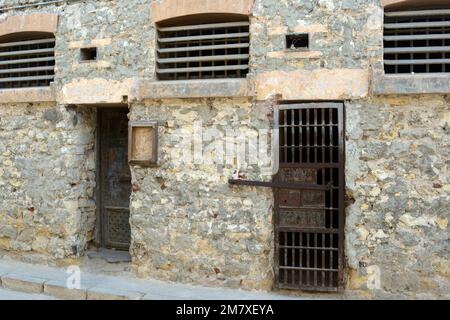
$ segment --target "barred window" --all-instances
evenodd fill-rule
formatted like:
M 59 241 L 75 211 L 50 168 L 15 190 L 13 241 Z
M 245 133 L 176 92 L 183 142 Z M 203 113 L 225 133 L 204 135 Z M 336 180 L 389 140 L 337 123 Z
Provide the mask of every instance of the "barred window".
M 54 49 L 55 47 L 55 38 L 53 34 L 45 33 L 20 33 L 0 38 L 0 89 L 49 86 L 54 79 L 55 57 Z
M 385 73 L 390 74 L 440 73 L 450 73 L 450 5 L 446 6 L 428 6 L 426 7 L 402 8 L 402 10 L 392 10 L 386 9 L 385 13 L 384 32 L 384 57 Z
M 159 80 L 167 80 L 206 79 L 221 78 L 241 78 L 246 77 L 249 67 L 249 24 L 248 17 L 243 17 L 239 15 L 225 16 L 208 15 L 208 17 L 199 17 L 163 23 L 158 25 L 157 66 L 156 74 Z

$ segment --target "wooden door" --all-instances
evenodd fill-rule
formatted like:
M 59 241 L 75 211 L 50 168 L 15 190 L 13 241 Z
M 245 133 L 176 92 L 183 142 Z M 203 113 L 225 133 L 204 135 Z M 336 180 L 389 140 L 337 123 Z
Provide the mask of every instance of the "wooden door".
M 131 191 L 131 175 L 128 160 L 128 139 L 127 135 L 128 129 L 128 119 L 127 117 L 128 109 L 119 109 L 99 109 L 98 115 L 99 123 L 99 134 L 98 138 L 99 152 L 99 202 L 100 235 L 101 239 L 100 243 L 103 247 L 110 248 L 128 250 L 130 245 L 131 232 L 129 220 L 130 214 L 129 208 Z

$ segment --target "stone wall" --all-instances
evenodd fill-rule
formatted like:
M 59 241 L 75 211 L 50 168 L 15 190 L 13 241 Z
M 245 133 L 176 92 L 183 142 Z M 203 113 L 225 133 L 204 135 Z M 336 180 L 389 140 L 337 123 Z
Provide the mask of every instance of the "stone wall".
M 66 106 L 72 104 L 123 102 L 139 80 L 145 97 L 129 96 L 130 120 L 159 120 L 160 164 L 157 168 L 132 167 L 133 189 L 131 200 L 132 253 L 134 269 L 140 276 L 220 286 L 268 289 L 272 286 L 273 249 L 272 196 L 270 189 L 228 186 L 227 178 L 245 162 L 237 156 L 231 163 L 180 162 L 186 154 L 180 154 L 183 133 L 190 137 L 201 119 L 204 130 L 214 130 L 223 136 L 227 131 L 240 130 L 253 139 L 264 129 L 270 129 L 270 107 L 274 94 L 281 94 L 280 99 L 345 101 L 347 117 L 347 194 L 348 198 L 346 234 L 347 293 L 379 297 L 441 297 L 449 294 L 449 245 L 448 222 L 450 209 L 449 150 L 450 103 L 447 95 L 399 96 L 375 96 L 371 93 L 372 73 L 382 70 L 382 32 L 383 10 L 379 0 L 256 0 L 251 18 L 251 71 L 246 84 L 232 84 L 234 98 L 191 99 L 169 100 L 171 86 L 159 96 L 151 96 L 155 86 L 155 31 L 151 18 L 151 0 L 86 1 L 1 12 L 0 19 L 17 14 L 41 12 L 59 14 L 58 30 L 56 34 L 56 60 L 55 103 L 29 104 L 0 103 L 0 247 L 25 259 L 53 261 L 82 254 L 87 242 L 93 238 L 95 170 L 94 152 L 95 108 Z M 285 51 L 285 33 L 310 33 L 310 51 Z M 241 167 L 249 179 L 270 180 L 270 174 L 259 163 Z M 98 62 L 79 63 L 79 48 L 98 46 Z M 210 138 L 203 142 L 202 149 L 207 154 L 217 156 L 216 141 Z M 177 96 L 193 92 L 192 86 L 177 90 Z M 31 1 L 0 1 L 0 7 Z M 197 93 L 212 91 L 203 83 Z M 214 96 L 220 96 L 220 84 L 214 86 Z
M 262 155 L 254 165 L 248 158 L 239 160 L 244 153 L 242 148 L 248 148 L 249 140 L 258 137 L 270 147 L 270 138 L 258 130 L 270 128 L 270 123 L 263 106 L 253 104 L 247 99 L 207 99 L 201 100 L 190 100 L 148 101 L 144 104 L 133 104 L 130 120 L 157 120 L 160 124 L 159 137 L 159 166 L 155 168 L 132 167 L 133 183 L 133 193 L 131 198 L 132 254 L 134 264 L 139 274 L 161 279 L 224 286 L 263 289 L 269 290 L 272 286 L 272 257 L 273 253 L 272 196 L 270 189 L 246 187 L 230 187 L 227 181 L 238 167 L 246 173 L 249 179 L 270 180 L 270 172 L 261 171 L 261 167 L 270 165 Z M 230 155 L 225 164 L 225 155 L 221 161 L 221 153 Z M 234 137 L 246 137 L 242 144 Z M 197 137 L 198 141 L 189 139 Z
M 0 116 L 0 250 L 27 253 L 21 257 L 27 260 L 45 260 L 60 259 L 82 253 L 87 242 L 92 239 L 95 219 L 95 206 L 93 200 L 95 181 L 94 140 L 95 112 L 88 109 L 82 110 L 68 109 L 50 104 L 1 104 Z
M 346 252 L 349 269 L 349 288 L 365 290 L 380 277 L 380 290 L 374 290 L 373 294 L 412 295 L 419 298 L 431 297 L 435 294 L 449 297 L 450 288 L 449 275 L 449 235 L 448 224 L 450 208 L 450 177 L 449 173 L 450 157 L 450 105 L 448 97 L 427 95 L 429 96 L 391 96 L 384 98 L 375 98 L 369 101 L 355 101 L 347 103 L 347 166 L 346 183 L 348 196 L 355 202 L 347 208 L 346 235 Z

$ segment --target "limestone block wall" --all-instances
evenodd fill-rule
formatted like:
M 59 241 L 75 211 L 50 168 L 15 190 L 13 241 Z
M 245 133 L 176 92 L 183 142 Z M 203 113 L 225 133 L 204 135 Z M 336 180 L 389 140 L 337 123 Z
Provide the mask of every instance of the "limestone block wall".
M 86 242 L 92 239 L 95 219 L 95 207 L 93 199 L 95 183 L 95 165 L 93 149 L 94 145 L 95 113 L 91 110 L 74 110 L 49 103 L 45 104 L 0 104 L 0 252 L 21 253 L 21 258 L 28 260 L 51 260 L 75 256 L 84 251 Z
M 450 105 L 448 97 L 436 95 L 420 96 L 392 96 L 364 101 L 354 101 L 346 104 L 347 120 L 347 162 L 346 183 L 348 196 L 354 203 L 347 208 L 346 235 L 346 253 L 349 270 L 348 289 L 366 290 L 372 286 L 380 290 L 370 290 L 372 294 L 390 294 L 398 297 L 404 295 L 420 298 L 428 298 L 438 295 L 448 297 L 450 290 L 449 257 L 450 179 L 449 171 L 450 157 Z
M 264 136 L 264 131 L 271 126 L 263 106 L 253 104 L 247 99 L 197 99 L 193 100 L 147 101 L 141 104 L 133 104 L 130 116 L 130 120 L 156 120 L 160 123 L 159 136 L 159 166 L 155 168 L 132 167 L 133 189 L 131 200 L 132 256 L 138 274 L 154 278 L 221 286 L 264 289 L 269 290 L 272 286 L 273 233 L 272 220 L 272 193 L 270 189 L 247 187 L 229 187 L 228 180 L 237 168 L 244 169 L 249 179 L 260 180 L 270 180 L 270 161 L 262 156 L 254 162 L 248 159 L 248 152 L 242 152 L 242 147 L 247 148 L 250 140 L 259 137 L 261 142 L 266 141 L 270 149 L 270 136 Z M 220 160 L 221 154 L 227 153 L 231 155 L 226 161 Z M 242 143 L 234 138 L 243 136 L 247 139 Z M 241 154 L 247 157 L 240 162 Z M 268 172 L 261 169 L 269 166 Z M 196 158 L 201 154 L 203 158 Z
M 238 158 L 226 163 L 185 161 L 182 136 L 195 136 L 200 119 L 204 130 L 214 130 L 223 136 L 228 131 L 241 131 L 254 139 L 262 129 L 270 129 L 270 108 L 274 94 L 285 100 L 337 100 L 346 102 L 347 157 L 346 281 L 346 293 L 355 292 L 364 296 L 449 297 L 449 246 L 448 222 L 450 209 L 449 150 L 450 102 L 447 95 L 376 96 L 372 92 L 372 72 L 382 70 L 383 9 L 381 0 L 255 0 L 251 10 L 251 70 L 246 85 L 227 84 L 233 98 L 167 100 L 174 88 L 168 87 L 152 95 L 162 84 L 155 85 L 155 30 L 152 19 L 152 5 L 162 0 L 93 1 L 89 0 L 2 12 L 0 18 L 31 13 L 57 13 L 55 102 L 22 104 L 0 102 L 0 248 L 23 258 L 52 261 L 82 254 L 87 242 L 93 238 L 95 170 L 94 151 L 95 108 L 81 105 L 91 103 L 129 102 L 131 120 L 159 120 L 160 164 L 157 168 L 132 167 L 133 191 L 131 198 L 132 258 L 136 272 L 141 276 L 219 286 L 270 289 L 272 285 L 273 252 L 272 193 L 269 189 L 228 186 L 227 179 L 244 162 Z M 310 33 L 309 51 L 290 51 L 285 48 L 285 33 Z M 242 167 L 249 179 L 270 180 L 270 174 L 258 163 Z M 98 62 L 84 63 L 79 62 L 79 48 L 98 47 Z M 224 138 L 204 140 L 201 149 L 206 155 L 217 156 L 216 142 L 228 141 Z M 0 1 L 0 7 L 34 2 L 32 1 Z M 178 87 L 177 96 L 194 91 Z M 196 92 L 210 92 L 204 82 Z M 131 96 L 136 86 L 146 94 Z M 221 84 L 215 84 L 214 97 L 219 96 Z

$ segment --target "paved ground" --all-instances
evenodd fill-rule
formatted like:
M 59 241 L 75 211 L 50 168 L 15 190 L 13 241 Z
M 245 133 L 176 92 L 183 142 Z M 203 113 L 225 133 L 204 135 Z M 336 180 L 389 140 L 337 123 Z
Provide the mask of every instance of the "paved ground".
M 26 264 L 0 258 L 0 269 L 1 289 L 3 293 L 0 298 L 9 296 L 13 297 L 15 293 L 5 293 L 4 289 L 44 294 L 63 299 L 136 299 L 159 300 L 250 300 L 273 300 L 296 299 L 315 299 L 319 297 L 299 297 L 283 295 L 276 293 L 254 292 L 238 290 L 197 286 L 153 280 L 142 280 L 131 276 L 126 272 L 122 275 L 109 275 L 93 272 L 89 269 L 80 268 L 80 288 L 71 290 L 67 288 L 67 279 L 75 274 L 73 269 L 68 275 L 67 269 L 49 267 L 40 265 Z M 29 298 L 45 298 L 45 296 L 36 295 Z
M 46 295 L 40 294 L 33 294 L 27 293 L 8 290 L 4 289 L 0 289 L 0 300 L 45 300 L 56 299 L 54 298 Z

